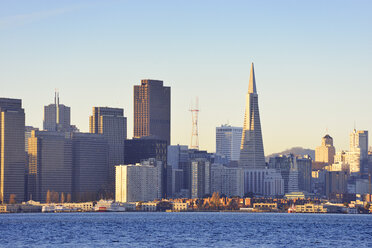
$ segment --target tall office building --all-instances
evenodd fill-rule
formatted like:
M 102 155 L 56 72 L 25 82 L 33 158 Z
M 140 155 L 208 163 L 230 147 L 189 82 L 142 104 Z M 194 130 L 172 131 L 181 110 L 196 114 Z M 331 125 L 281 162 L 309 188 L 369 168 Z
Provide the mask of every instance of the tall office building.
M 246 105 L 244 123 L 241 145 L 241 151 L 240 156 L 239 165 L 244 167 L 259 168 L 265 168 L 265 161 L 263 143 L 262 137 L 258 101 L 258 93 L 257 95 L 255 76 L 253 62 L 251 66 L 251 71 L 249 83 L 248 93 L 246 97 Z
M 317 147 L 315 151 L 315 162 L 324 163 L 328 163 L 326 164 L 332 165 L 334 162 L 335 151 L 335 147 L 333 145 L 333 138 L 327 134 L 322 138 L 322 142 L 321 146 Z
M 101 134 L 107 139 L 109 147 L 108 176 L 108 180 L 111 185 L 112 190 L 115 182 L 115 166 L 117 165 L 124 164 L 124 143 L 127 136 L 127 120 L 124 116 L 124 110 L 120 108 L 98 107 L 93 107 L 93 113 L 90 117 L 90 133 Z
M 347 185 L 348 173 L 345 171 L 327 171 L 325 177 L 325 192 L 328 198 L 329 198 L 331 194 L 340 194 L 347 193 Z
M 98 200 L 103 197 L 107 197 L 104 190 L 107 184 L 108 162 L 108 143 L 104 136 L 100 134 L 84 133 L 71 133 L 73 152 L 73 160 L 72 197 L 73 201 L 91 201 Z
M 205 159 L 194 159 L 191 163 L 191 178 L 190 176 L 191 181 L 190 186 L 191 184 L 191 198 L 201 198 L 207 195 L 211 194 L 211 179 L 210 175 L 211 171 L 211 166 L 210 162 Z
M 223 194 L 229 197 L 236 196 L 243 197 L 244 193 L 244 172 L 242 167 L 229 167 L 219 164 L 213 164 L 211 167 L 211 193 L 218 192 L 220 195 Z
M 181 145 L 173 145 L 167 147 L 167 163 L 170 167 L 171 165 L 173 169 L 183 169 L 189 161 L 189 150 L 187 146 Z
M 240 148 L 242 137 L 242 133 L 243 129 L 240 127 L 233 127 L 229 125 L 223 125 L 220 127 L 216 127 L 216 153 L 218 154 L 225 155 L 226 157 L 228 162 L 233 161 L 239 161 L 240 155 Z
M 33 130 L 38 130 L 40 129 L 30 126 L 25 126 L 25 150 L 27 154 L 28 152 L 28 138 L 30 138 Z
M 28 199 L 44 202 L 47 200 L 47 192 L 57 192 L 60 196 L 63 192 L 65 195 L 72 194 L 72 178 L 73 168 L 72 145 L 72 141 L 65 133 L 61 132 L 38 131 L 34 130 L 28 140 L 29 171 L 28 186 Z
M 14 199 L 17 202 L 22 202 L 24 198 L 25 168 L 25 116 L 24 109 L 22 109 L 22 100 L 16 99 L 0 98 L 0 175 L 0 199 L 1 203 L 8 203 L 10 198 Z
M 354 129 L 352 133 L 350 133 L 350 147 L 349 152 L 354 154 L 359 153 L 359 169 L 358 167 L 355 163 L 354 167 L 351 162 L 350 167 L 355 172 L 359 172 L 367 174 L 368 172 L 368 131 L 364 130 L 362 131 L 360 130 L 358 131 Z M 355 161 L 357 156 L 358 155 L 354 156 Z
M 170 87 L 163 86 L 163 81 L 153 80 L 146 79 L 148 80 L 141 80 L 141 85 L 134 85 L 134 138 L 139 138 L 145 136 L 154 136 L 159 139 L 166 140 L 168 145 L 170 145 L 171 121 L 170 117 L 171 103 L 171 92 Z
M 310 157 L 306 155 L 302 157 L 298 156 L 294 156 L 292 153 L 286 156 L 282 155 L 275 157 L 271 157 L 269 163 L 269 168 L 277 170 L 281 175 L 283 179 L 284 185 L 284 193 L 299 192 L 297 191 L 311 192 L 312 166 L 312 161 Z
M 154 159 L 148 159 L 150 160 L 145 160 L 140 163 L 133 165 L 124 165 L 116 166 L 116 175 L 115 198 L 115 202 L 126 202 L 147 201 L 151 201 L 162 197 L 162 162 Z
M 368 131 L 365 130 L 361 131 L 357 131 L 355 128 L 351 134 L 350 132 L 350 145 L 349 149 L 350 151 L 354 151 L 355 149 L 360 148 L 360 159 L 362 160 L 367 158 L 368 156 Z
M 69 132 L 76 131 L 76 127 L 75 126 L 71 126 L 70 119 L 70 107 L 68 107 L 64 105 L 59 103 L 59 94 L 57 91 L 55 94 L 54 104 L 51 104 L 47 106 L 44 106 L 44 114 L 43 129 L 47 131 L 52 131 Z
M 252 193 L 256 195 L 269 196 L 279 196 L 284 195 L 284 181 L 280 173 L 273 169 L 261 168 L 252 168 L 248 167 L 244 169 L 244 193 Z
M 167 141 L 154 138 L 151 136 L 147 137 L 137 138 L 125 140 L 125 164 L 132 164 L 139 163 L 143 160 L 153 158 L 159 161 L 162 161 L 162 173 L 163 177 L 162 181 L 163 185 L 162 191 L 166 196 L 170 195 L 171 188 L 168 188 L 168 183 L 171 187 L 168 177 L 167 172 L 168 174 L 167 165 Z M 168 175 L 171 176 L 171 171 Z
M 138 139 L 131 139 L 125 140 L 125 164 L 132 164 L 139 163 L 143 160 L 149 159 L 150 158 L 154 158 L 159 161 L 163 161 L 163 169 L 166 170 L 167 162 L 167 145 L 165 140 L 155 139 L 148 137 L 143 137 Z

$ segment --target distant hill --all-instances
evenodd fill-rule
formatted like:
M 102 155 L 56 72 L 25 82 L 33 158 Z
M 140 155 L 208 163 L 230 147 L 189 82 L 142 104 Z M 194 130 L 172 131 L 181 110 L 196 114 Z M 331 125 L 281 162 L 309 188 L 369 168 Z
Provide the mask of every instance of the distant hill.
M 278 153 L 274 153 L 267 156 L 266 155 L 266 160 L 269 160 L 270 157 L 275 157 L 275 156 L 291 154 L 291 153 L 295 155 L 311 155 L 309 156 L 313 159 L 315 159 L 315 150 L 303 148 L 304 147 L 295 147 L 288 149 L 284 151 Z

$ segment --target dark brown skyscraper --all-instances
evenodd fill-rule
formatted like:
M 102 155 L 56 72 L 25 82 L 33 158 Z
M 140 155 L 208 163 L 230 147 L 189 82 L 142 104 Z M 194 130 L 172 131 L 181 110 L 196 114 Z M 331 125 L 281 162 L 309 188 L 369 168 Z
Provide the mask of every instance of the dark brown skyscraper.
M 166 140 L 168 145 L 170 145 L 170 87 L 163 87 L 163 81 L 146 79 L 148 80 L 141 80 L 141 85 L 134 86 L 134 137 L 138 138 L 146 136 L 154 136 L 154 137 L 162 140 Z

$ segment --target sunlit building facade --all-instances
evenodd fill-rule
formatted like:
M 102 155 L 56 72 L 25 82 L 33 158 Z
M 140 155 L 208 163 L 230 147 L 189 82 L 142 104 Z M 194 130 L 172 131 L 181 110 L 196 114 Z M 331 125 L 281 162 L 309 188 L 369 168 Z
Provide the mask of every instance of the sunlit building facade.
M 171 130 L 171 117 L 170 119 L 171 111 L 171 91 L 170 87 L 163 86 L 163 81 L 146 79 L 147 80 L 141 80 L 141 85 L 134 85 L 134 138 L 140 138 L 146 136 L 154 136 L 159 139 L 167 141 L 167 145 L 170 145 L 171 139 L 170 140 Z
M 266 168 L 265 160 L 261 127 L 260 120 L 258 101 L 258 93 L 257 95 L 255 76 L 253 63 L 252 62 L 248 91 L 246 98 L 246 104 L 244 122 L 241 145 L 241 150 L 239 164 L 240 166 L 254 168 Z
M 143 161 L 139 164 L 131 165 L 124 165 L 116 166 L 116 175 L 115 198 L 115 202 L 128 202 L 147 201 L 151 201 L 162 197 L 162 162 L 154 159 L 148 159 L 150 160 Z
M 242 130 L 244 130 L 240 127 L 233 127 L 229 125 L 223 125 L 220 127 L 216 127 L 216 153 L 218 154 L 225 155 L 228 161 L 228 162 L 233 161 L 234 161 L 238 162 L 240 157 L 240 149 L 242 137 Z
M 316 146 L 315 155 L 315 162 L 326 163 L 330 165 L 334 163 L 335 149 L 335 148 L 333 145 L 333 138 L 327 134 L 322 138 L 322 142 L 321 146 L 317 147 Z
M 90 133 L 98 134 L 102 134 L 106 139 L 108 143 L 108 170 L 107 174 L 109 183 L 112 184 L 112 189 L 114 189 L 115 179 L 115 166 L 117 165 L 124 164 L 124 144 L 127 137 L 127 119 L 124 115 L 124 109 L 119 108 L 101 107 L 93 107 L 93 112 L 91 117 L 90 115 L 89 124 L 90 122 L 89 129 Z
M 22 107 L 22 101 L 18 99 L 0 98 L 0 175 L 0 203 L 8 203 L 11 198 L 16 202 L 21 202 L 24 200 L 25 168 L 26 157 L 25 156 L 25 115 L 24 110 Z

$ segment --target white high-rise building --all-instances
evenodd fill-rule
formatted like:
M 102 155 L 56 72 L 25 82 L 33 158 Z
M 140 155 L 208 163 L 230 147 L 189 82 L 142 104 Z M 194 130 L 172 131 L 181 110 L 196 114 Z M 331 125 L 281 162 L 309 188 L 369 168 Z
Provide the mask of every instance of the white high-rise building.
M 368 170 L 368 131 L 364 130 L 365 131 L 357 131 L 355 128 L 350 134 L 350 136 L 349 151 L 343 154 L 344 158 L 343 159 L 350 167 L 350 173 L 356 173 L 365 172 L 365 170 Z M 336 154 L 335 159 L 340 160 L 339 158 L 336 158 L 338 154 Z
M 253 193 L 258 195 L 269 196 L 273 196 L 284 195 L 284 181 L 282 178 L 281 174 L 274 169 L 260 168 L 244 168 L 244 189 L 245 193 Z
M 242 134 L 243 128 L 239 127 L 233 127 L 229 125 L 221 125 L 221 127 L 216 127 L 216 153 L 218 154 L 225 155 L 228 161 L 228 162 L 233 161 L 239 161 L 240 155 L 240 147 L 242 138 Z
M 147 201 L 151 201 L 162 197 L 162 162 L 154 159 L 147 159 L 149 160 L 142 161 L 141 164 L 129 165 L 122 165 L 116 166 L 116 183 L 115 198 L 116 202 L 128 202 Z
M 357 131 L 355 128 L 351 134 L 350 132 L 350 152 L 360 149 L 360 158 L 361 160 L 369 158 L 368 157 L 368 131 L 365 130 L 361 131 Z
M 211 167 L 211 193 L 218 192 L 220 195 L 223 194 L 229 197 L 238 196 L 242 197 L 244 194 L 244 175 L 243 168 L 239 167 L 229 167 L 218 164 L 213 164 Z
M 265 168 L 265 161 L 263 143 L 262 137 L 258 101 L 258 94 L 257 94 L 255 77 L 253 63 L 252 63 L 251 67 L 251 71 L 248 92 L 246 98 L 246 105 L 242 137 L 241 146 L 241 150 L 239 164 L 240 166 L 254 168 Z

